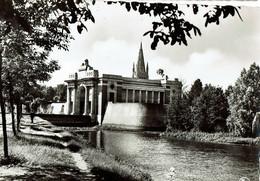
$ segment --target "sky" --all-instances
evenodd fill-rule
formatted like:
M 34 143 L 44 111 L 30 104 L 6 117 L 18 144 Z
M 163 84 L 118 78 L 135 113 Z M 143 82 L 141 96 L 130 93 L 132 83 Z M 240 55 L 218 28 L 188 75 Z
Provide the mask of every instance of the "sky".
M 137 61 L 140 44 L 142 41 L 145 63 L 149 63 L 149 75 L 150 79 L 160 79 L 161 77 L 155 73 L 159 68 L 163 69 L 170 79 L 177 78 L 183 82 L 184 86 L 190 87 L 198 77 L 204 84 L 211 84 L 215 86 L 219 86 L 225 89 L 230 85 L 234 84 L 243 68 L 248 69 L 250 65 L 255 61 L 260 66 L 260 53 L 259 49 L 260 45 L 260 8 L 242 6 L 239 11 L 243 21 L 237 16 L 227 18 L 221 20 L 219 25 L 211 24 L 207 27 L 204 27 L 203 8 L 199 16 L 194 16 L 191 9 L 188 9 L 185 4 L 181 6 L 185 13 L 185 18 L 200 28 L 202 35 L 198 36 L 192 35 L 192 39 L 188 38 L 188 46 L 182 45 L 164 45 L 160 43 L 155 51 L 150 48 L 152 41 L 148 36 L 143 36 L 144 33 L 152 29 L 152 23 L 155 19 L 146 15 L 141 15 L 137 12 L 132 11 L 127 12 L 125 8 L 119 5 L 108 5 L 102 2 L 98 2 L 93 6 L 89 6 L 95 18 L 95 24 L 91 23 L 87 23 L 88 32 L 84 31 L 82 34 L 78 34 L 75 27 L 71 27 L 75 40 L 71 41 L 69 51 L 55 50 L 51 53 L 50 58 L 58 61 L 61 69 L 52 74 L 52 79 L 45 84 L 52 86 L 63 83 L 67 79 L 69 74 L 76 72 L 85 59 L 89 59 L 89 64 L 95 69 L 99 70 L 99 75 L 106 74 L 123 75 L 121 76 L 132 77 L 132 69 L 133 63 Z

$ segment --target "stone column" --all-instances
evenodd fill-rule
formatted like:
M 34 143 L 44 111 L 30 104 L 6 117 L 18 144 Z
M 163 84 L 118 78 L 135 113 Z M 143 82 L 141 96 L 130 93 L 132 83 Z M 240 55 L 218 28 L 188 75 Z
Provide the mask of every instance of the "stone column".
M 160 92 L 158 92 L 158 104 L 160 104 Z
M 165 104 L 166 102 L 166 92 L 167 91 L 163 92 L 163 99 L 162 103 Z
M 132 101 L 134 104 L 135 100 L 135 90 L 133 88 L 133 99 Z
M 126 102 L 128 102 L 128 89 L 126 89 Z
M 96 134 L 96 147 L 100 149 L 101 147 L 101 143 L 102 145 L 101 140 L 101 133 L 102 135 L 101 131 L 97 131 Z
M 67 87 L 67 114 L 69 115 L 70 114 L 71 104 L 71 89 Z
M 145 103 L 149 102 L 148 101 L 148 91 L 144 92 L 146 93 L 145 98 Z
M 84 115 L 88 115 L 89 111 L 88 113 L 89 106 L 88 108 L 89 104 L 88 106 L 89 98 L 89 87 L 86 86 L 85 89 L 85 100 L 84 105 L 85 103 L 84 109 L 85 107 L 84 114 Z
M 93 87 L 90 87 L 89 90 L 89 94 L 91 94 L 91 102 L 90 109 L 89 112 L 90 110 L 89 114 L 92 115 L 93 110 L 92 112 L 93 108 Z
M 73 106 L 73 110 L 72 114 L 74 115 L 77 114 L 77 89 L 78 88 L 74 87 L 74 97 Z
M 152 99 L 151 103 L 154 103 L 154 91 L 152 91 Z
M 93 82 L 92 93 L 92 100 L 91 105 L 92 103 L 91 108 L 91 112 L 92 116 L 95 116 L 96 114 L 96 99 L 95 101 L 96 97 L 95 95 L 97 94 L 95 94 L 96 90 L 95 85 Z
M 142 97 L 142 90 L 139 90 L 139 103 L 141 103 Z

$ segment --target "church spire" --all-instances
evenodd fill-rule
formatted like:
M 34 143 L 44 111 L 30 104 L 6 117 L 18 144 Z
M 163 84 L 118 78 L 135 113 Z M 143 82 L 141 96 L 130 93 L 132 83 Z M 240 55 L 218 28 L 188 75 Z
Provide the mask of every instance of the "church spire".
M 142 43 L 141 41 L 140 46 L 139 53 L 137 62 L 136 67 L 136 78 L 144 79 L 148 79 L 148 71 L 146 72 L 145 68 L 144 57 L 143 52 Z
M 133 62 L 132 75 L 133 79 L 135 76 L 135 63 Z
M 141 41 L 139 52 L 137 64 L 137 71 L 140 72 L 145 72 L 144 56 L 143 53 L 142 42 Z

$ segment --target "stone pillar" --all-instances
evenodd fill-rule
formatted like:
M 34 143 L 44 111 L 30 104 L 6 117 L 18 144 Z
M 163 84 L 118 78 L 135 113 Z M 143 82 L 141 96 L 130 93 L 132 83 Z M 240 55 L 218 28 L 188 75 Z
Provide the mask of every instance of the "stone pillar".
M 139 90 L 139 103 L 141 103 L 142 97 L 142 92 L 143 91 Z
M 70 114 L 71 106 L 71 89 L 67 87 L 67 114 L 69 115 Z
M 94 99 L 94 87 L 91 87 L 90 92 L 91 90 L 91 103 L 90 110 L 90 114 L 93 115 L 93 111 L 94 107 L 93 108 L 94 105 L 94 101 L 93 103 Z
M 152 99 L 151 103 L 154 103 L 154 91 L 152 91 Z
M 160 100 L 161 102 L 160 97 L 161 95 L 159 90 L 158 95 L 158 104 L 160 104 Z
M 126 102 L 128 102 L 128 89 L 126 89 Z
M 135 100 L 135 89 L 133 89 L 133 99 L 132 101 L 134 104 Z
M 144 92 L 146 93 L 145 96 L 146 96 L 145 99 L 145 103 L 149 102 L 148 101 L 148 91 Z
M 97 131 L 96 134 L 96 146 L 99 150 L 100 149 L 102 144 L 101 141 L 102 141 L 101 138 L 101 133 L 102 135 L 101 131 Z
M 162 101 L 164 105 L 166 102 L 166 90 L 163 95 L 163 101 Z
M 73 106 L 73 110 L 72 114 L 74 115 L 77 114 L 77 89 L 78 88 L 74 87 L 74 97 Z
M 95 117 L 97 113 L 96 112 L 96 88 L 95 83 L 93 83 L 92 94 L 92 106 L 91 104 L 92 112 L 91 110 L 92 118 L 94 115 Z
M 92 109 L 92 115 L 91 117 L 93 121 L 97 121 L 98 111 L 98 84 L 97 86 L 98 82 L 96 81 L 94 81 L 93 84 L 92 99 L 92 107 L 91 105 Z
M 85 107 L 84 114 L 84 115 L 88 115 L 90 113 L 88 112 L 89 106 L 88 104 L 89 100 L 89 87 L 86 86 L 85 89 L 85 100 L 84 105 L 85 103 L 84 109 Z

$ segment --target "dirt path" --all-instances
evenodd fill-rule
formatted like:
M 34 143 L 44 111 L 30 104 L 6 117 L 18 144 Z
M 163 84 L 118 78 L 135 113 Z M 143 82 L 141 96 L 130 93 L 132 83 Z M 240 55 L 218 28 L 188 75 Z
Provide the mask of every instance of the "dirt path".
M 75 152 L 71 152 L 71 156 L 75 162 L 77 168 L 55 167 L 36 167 L 18 166 L 10 165 L 4 166 L 0 166 L 0 180 L 60 180 L 73 180 L 77 181 L 86 180 L 92 181 L 99 180 L 100 176 L 91 172 L 91 168 L 89 164 L 85 162 L 80 153 Z M 59 140 L 60 144 L 69 149 L 68 141 L 70 141 L 70 137 L 72 137 L 71 133 L 64 131 L 48 122 L 48 121 L 42 119 L 38 117 L 34 117 L 34 121 L 32 124 L 29 116 L 23 116 L 21 123 L 21 130 L 22 134 L 28 134 L 52 138 L 56 140 Z M 7 127 L 9 131 L 8 134 L 12 134 L 10 120 L 8 119 L 7 123 L 8 123 Z
M 19 176 L 24 175 L 28 172 L 27 171 L 25 168 L 21 167 L 13 166 L 15 167 L 5 166 L 1 166 L 0 169 L 0 180 L 2 180 L 1 177 L 15 176 Z
M 74 159 L 76 165 L 81 171 L 86 172 L 90 172 L 90 167 L 84 160 L 80 153 L 73 153 L 71 154 L 73 159 Z

